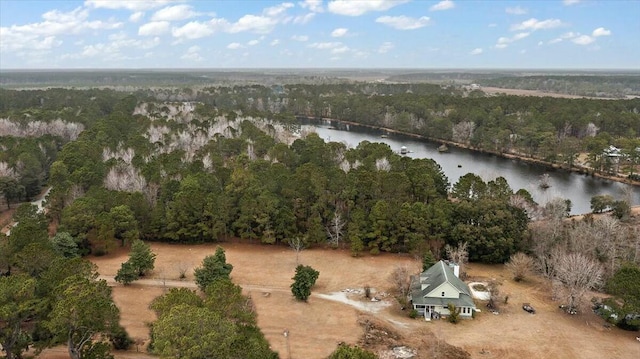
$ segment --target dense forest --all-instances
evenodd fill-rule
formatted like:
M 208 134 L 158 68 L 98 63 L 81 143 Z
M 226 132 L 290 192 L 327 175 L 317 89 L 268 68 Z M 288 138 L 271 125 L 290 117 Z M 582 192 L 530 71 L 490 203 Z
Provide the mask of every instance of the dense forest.
M 67 325 L 89 326 L 93 332 L 110 332 L 112 343 L 128 339 L 116 324 L 119 313 L 113 310 L 109 287 L 96 279 L 95 268 L 74 261 L 77 255 L 102 255 L 140 240 L 185 243 L 217 242 L 234 237 L 257 243 L 348 248 L 353 255 L 405 252 L 420 258 L 445 258 L 456 248 L 463 248 L 471 262 L 504 263 L 521 251 L 534 258 L 543 275 L 563 283 L 558 274 L 563 262 L 578 255 L 594 264 L 615 295 L 628 296 L 626 272 L 638 269 L 624 264 L 640 262 L 640 238 L 636 227 L 626 226 L 630 203 L 603 198 L 592 199 L 594 213 L 613 208 L 614 216 L 566 222 L 570 204 L 561 197 L 538 205 L 526 190 L 511 188 L 502 176 L 487 181 L 472 172 L 451 184 L 434 160 L 401 157 L 384 144 L 363 142 L 353 149 L 336 142 L 326 143 L 314 133 L 303 133 L 295 117 L 328 117 L 395 129 L 461 144 L 487 151 L 518 153 L 571 167 L 578 153 L 587 152 L 593 171 L 626 171 L 633 176 L 640 160 L 640 99 L 603 101 L 501 96 L 487 97 L 452 86 L 415 84 L 357 83 L 353 84 L 293 85 L 142 89 L 130 92 L 101 89 L 0 90 L 0 192 L 8 209 L 33 198 L 48 186 L 46 219 L 33 205 L 18 206 L 10 239 L 0 238 L 0 270 L 4 302 L 18 328 L 40 314 L 44 318 L 37 328 L 29 328 L 30 337 L 1 336 L 3 348 L 13 348 L 18 352 L 35 342 L 45 346 L 67 341 L 70 346 L 88 333 L 64 331 Z M 215 305 L 216 289 L 239 296 L 239 289 L 229 282 L 208 290 L 203 300 L 177 290 L 163 298 L 179 303 L 193 317 L 221 312 Z M 272 355 L 255 325 L 255 316 L 236 328 L 238 318 L 213 317 L 211 323 L 222 323 L 235 333 L 250 332 L 228 349 L 248 348 L 241 339 L 255 339 L 252 353 Z M 158 339 L 182 323 L 174 310 L 159 308 Z M 84 324 L 66 322 L 66 308 L 77 308 L 98 319 Z M 620 148 L 625 156 L 616 164 L 603 153 L 611 144 Z M 157 352 L 175 353 L 173 346 L 158 340 Z M 83 306 L 82 297 L 102 298 L 97 306 Z M 637 303 L 625 299 L 625 314 L 638 310 Z M 51 221 L 58 232 L 50 241 L 46 228 Z M 73 350 L 105 350 L 98 342 L 95 347 Z M 24 307 L 10 307 L 17 297 Z

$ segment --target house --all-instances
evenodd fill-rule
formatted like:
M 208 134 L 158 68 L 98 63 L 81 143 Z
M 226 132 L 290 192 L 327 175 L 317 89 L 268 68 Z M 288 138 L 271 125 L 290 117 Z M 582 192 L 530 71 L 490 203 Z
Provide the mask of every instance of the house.
M 427 320 L 449 315 L 448 304 L 453 304 L 459 309 L 461 318 L 471 318 L 476 308 L 469 289 L 467 285 L 457 276 L 457 266 L 441 261 L 440 261 L 435 264 L 419 275 L 412 276 L 410 286 L 411 294 L 411 301 L 414 309 Z

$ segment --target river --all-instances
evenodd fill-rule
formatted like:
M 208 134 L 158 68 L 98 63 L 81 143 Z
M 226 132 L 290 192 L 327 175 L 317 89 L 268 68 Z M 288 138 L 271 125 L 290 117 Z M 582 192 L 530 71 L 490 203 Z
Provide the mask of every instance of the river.
M 394 152 L 399 152 L 403 145 L 410 151 L 406 155 L 413 158 L 431 158 L 441 166 L 450 183 L 455 184 L 461 176 L 471 172 L 477 174 L 486 181 L 491 180 L 499 176 L 504 177 L 514 191 L 523 188 L 530 192 L 536 202 L 542 204 L 556 197 L 572 200 L 571 215 L 591 213 L 590 201 L 593 196 L 608 194 L 617 199 L 623 198 L 625 188 L 631 190 L 631 205 L 640 205 L 640 187 L 562 170 L 554 170 L 543 166 L 450 146 L 447 153 L 438 152 L 439 143 L 400 134 L 392 133 L 379 129 L 327 120 L 300 119 L 303 130 L 313 130 L 326 141 L 343 142 L 350 148 L 355 147 L 362 141 L 379 142 L 388 144 Z M 542 189 L 539 185 L 540 177 L 548 173 L 550 188 Z

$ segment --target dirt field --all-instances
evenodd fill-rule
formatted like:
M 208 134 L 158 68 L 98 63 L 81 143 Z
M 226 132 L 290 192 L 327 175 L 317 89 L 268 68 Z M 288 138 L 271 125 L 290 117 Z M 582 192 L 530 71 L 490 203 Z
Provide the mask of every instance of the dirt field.
M 524 96 L 548 97 L 563 98 L 577 99 L 578 98 L 585 98 L 605 100 L 612 99 L 610 98 L 590 97 L 584 96 L 556 93 L 539 91 L 535 90 L 514 89 L 491 87 L 482 87 L 481 90 L 487 94 L 492 95 L 502 93 L 509 95 Z
M 472 358 L 640 358 L 640 344 L 634 338 L 638 333 L 605 328 L 602 320 L 592 313 L 570 316 L 561 312 L 557 302 L 552 302 L 546 284 L 540 279 L 521 284 L 508 280 L 501 267 L 472 264 L 467 269 L 471 279 L 478 281 L 493 279 L 502 282 L 501 293 L 509 294 L 509 304 L 503 306 L 499 315 L 488 313 L 482 303 L 478 307 L 484 310 L 474 319 L 455 325 L 442 321 L 429 323 L 422 320 L 411 320 L 398 307 L 394 299 L 384 296 L 388 289 L 387 275 L 398 265 L 408 265 L 417 270 L 417 264 L 408 257 L 396 255 L 365 256 L 361 258 L 352 258 L 347 251 L 324 249 L 305 250 L 300 255 L 300 262 L 319 270 L 320 276 L 308 303 L 296 302 L 288 291 L 296 264 L 295 253 L 288 248 L 236 243 L 224 243 L 228 262 L 234 265 L 232 277 L 254 300 L 258 314 L 258 323 L 272 346 L 282 358 L 305 359 L 325 358 L 335 347 L 338 342 L 357 343 L 364 331 L 358 322 L 363 312 L 385 324 L 405 338 L 405 343 L 421 348 L 420 357 L 424 357 L 428 348 L 420 347 L 420 338 L 435 337 L 468 351 Z M 154 314 L 147 308 L 150 301 L 164 291 L 164 286 L 181 286 L 194 287 L 192 269 L 200 264 L 204 257 L 214 253 L 215 245 L 182 246 L 152 243 L 152 249 L 158 255 L 153 275 L 128 287 L 114 285 L 114 299 L 121 309 L 122 323 L 140 344 L 148 342 L 148 331 L 145 323 L 154 320 Z M 100 274 L 108 278 L 115 274 L 122 261 L 126 260 L 126 252 L 121 252 L 108 256 L 91 259 L 99 266 Z M 342 293 L 343 289 L 361 289 L 370 284 L 385 300 L 375 303 L 364 300 L 362 294 Z M 125 353 L 115 353 L 116 358 L 151 358 L 135 349 Z M 43 354 L 42 358 L 67 358 L 61 347 Z M 538 310 L 534 316 L 520 309 L 523 302 L 530 302 Z M 184 282 L 179 279 L 179 266 L 187 267 L 188 278 Z M 289 331 L 289 350 L 283 333 L 285 329 Z

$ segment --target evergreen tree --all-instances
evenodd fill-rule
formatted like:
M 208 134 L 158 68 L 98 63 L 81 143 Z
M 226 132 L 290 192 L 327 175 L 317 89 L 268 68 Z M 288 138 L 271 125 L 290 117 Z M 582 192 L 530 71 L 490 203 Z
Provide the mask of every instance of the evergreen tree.
M 203 291 L 207 288 L 208 285 L 218 279 L 229 279 L 233 266 L 229 263 L 227 263 L 224 249 L 218 246 L 214 255 L 205 257 L 202 264 L 202 267 L 196 268 L 194 271 L 195 280 L 199 288 Z
M 306 301 L 311 294 L 311 289 L 314 285 L 319 275 L 319 272 L 309 266 L 298 265 L 296 269 L 296 275 L 292 278 L 294 281 L 291 285 L 291 289 L 293 294 L 297 299 L 302 301 Z

